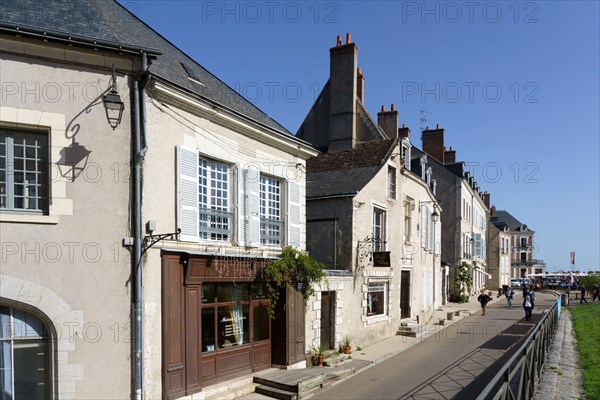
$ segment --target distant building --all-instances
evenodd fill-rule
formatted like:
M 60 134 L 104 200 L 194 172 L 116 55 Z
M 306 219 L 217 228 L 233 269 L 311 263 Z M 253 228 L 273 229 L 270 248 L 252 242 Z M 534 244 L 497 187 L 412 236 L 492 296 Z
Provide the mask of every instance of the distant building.
M 546 272 L 546 265 L 543 260 L 533 258 L 536 251 L 536 245 L 534 239 L 535 231 L 531 230 L 527 225 L 522 223 L 514 217 L 508 211 L 500 210 L 497 211 L 495 206 L 492 206 L 490 213 L 490 223 L 509 236 L 511 271 L 511 278 L 526 278 L 531 274 L 538 274 Z
M 488 283 L 488 287 L 495 290 L 505 285 L 510 285 L 511 273 L 511 258 L 510 245 L 512 238 L 506 228 L 502 229 L 491 223 L 488 226 L 489 235 L 488 246 L 488 271 L 491 277 Z
M 442 225 L 441 237 L 442 241 L 442 263 L 449 268 L 449 282 L 448 286 L 450 295 L 459 295 L 455 280 L 459 267 L 464 264 L 469 267 L 472 277 L 471 294 L 477 293 L 482 288 L 486 287 L 490 274 L 486 272 L 487 264 L 487 228 L 488 214 L 484 199 L 484 194 L 470 172 L 466 170 L 465 163 L 460 161 L 456 162 L 456 151 L 451 148 L 448 151 L 444 145 L 444 129 L 438 126 L 434 129 L 427 129 L 422 132 L 423 151 L 416 149 L 412 152 L 412 170 L 427 181 L 433 182 L 437 199 L 444 209 L 441 219 Z

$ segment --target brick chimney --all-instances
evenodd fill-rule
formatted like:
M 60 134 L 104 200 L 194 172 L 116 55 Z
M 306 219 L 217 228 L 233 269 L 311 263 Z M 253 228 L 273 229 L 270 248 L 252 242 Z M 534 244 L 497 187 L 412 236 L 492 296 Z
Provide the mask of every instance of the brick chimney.
M 444 148 L 444 164 L 451 164 L 456 162 L 456 150 L 453 150 L 452 147 L 451 145 L 449 150 L 447 150 Z
M 398 128 L 398 136 L 400 139 L 405 138 L 409 139 L 410 141 L 410 130 L 404 123 L 401 128 Z
M 337 42 L 336 46 L 330 49 L 329 110 L 329 135 L 328 152 L 334 153 L 352 149 L 356 141 L 355 134 L 356 110 L 357 82 L 358 77 L 357 66 L 358 48 L 351 40 L 349 32 L 346 36 L 346 43 L 342 45 L 340 36 L 337 37 Z
M 395 107 L 392 103 L 390 111 L 386 111 L 384 106 L 381 107 L 381 112 L 377 113 L 378 120 L 378 124 L 389 138 L 394 138 L 397 136 L 398 128 L 399 114 Z
M 490 210 L 490 217 L 492 217 L 496 215 L 496 207 L 497 206 L 493 205 Z
M 490 209 L 490 192 L 489 194 L 486 190 L 483 194 L 483 200 L 485 205 L 488 210 Z
M 361 68 L 357 68 L 357 96 L 360 101 L 364 104 L 364 81 L 365 79 L 363 74 Z
M 439 127 L 439 123 L 435 129 L 429 129 L 428 127 L 422 131 L 422 139 L 423 151 L 425 152 L 438 161 L 444 164 L 444 129 Z

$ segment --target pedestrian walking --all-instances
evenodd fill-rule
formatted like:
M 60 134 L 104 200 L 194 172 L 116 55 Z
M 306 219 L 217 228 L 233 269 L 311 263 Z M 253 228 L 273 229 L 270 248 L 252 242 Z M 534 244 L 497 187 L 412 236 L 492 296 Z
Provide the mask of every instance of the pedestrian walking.
M 485 293 L 485 291 L 483 288 L 481 291 L 481 294 L 479 295 L 477 300 L 480 302 L 482 310 L 482 315 L 485 316 L 487 305 L 488 303 L 491 299 L 489 295 Z
M 585 298 L 586 288 L 585 290 L 585 285 L 582 284 L 580 290 L 581 298 L 580 300 L 580 304 L 583 304 L 584 301 L 587 305 L 587 300 Z
M 600 302 L 600 290 L 599 285 L 597 282 L 594 286 L 593 293 L 593 302 L 597 301 L 596 300 L 597 297 Z
M 512 303 L 515 292 L 509 287 L 505 294 L 506 296 L 508 308 L 512 308 Z
M 524 299 L 523 303 L 523 307 L 525 311 L 525 317 L 526 321 L 531 321 L 532 311 L 534 307 L 534 302 L 528 294 Z

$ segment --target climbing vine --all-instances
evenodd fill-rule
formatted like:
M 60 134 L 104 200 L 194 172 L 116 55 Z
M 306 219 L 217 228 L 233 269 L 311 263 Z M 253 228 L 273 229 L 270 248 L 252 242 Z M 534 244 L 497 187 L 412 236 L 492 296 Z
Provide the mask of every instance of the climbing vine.
M 469 298 L 468 293 L 468 289 L 472 286 L 472 282 L 473 278 L 472 275 L 471 268 L 468 263 L 463 261 L 458 268 L 458 272 L 455 280 L 459 293 L 455 298 L 450 300 L 462 303 L 467 302 Z
M 271 318 L 274 318 L 274 313 L 275 307 L 279 298 L 279 289 L 288 285 L 292 285 L 301 290 L 305 301 L 314 293 L 314 284 L 320 281 L 325 277 L 324 265 L 312 259 L 309 255 L 301 253 L 289 245 L 284 249 L 277 259 L 269 261 L 262 271 L 262 276 L 266 284 L 270 303 L 268 307 L 268 311 Z

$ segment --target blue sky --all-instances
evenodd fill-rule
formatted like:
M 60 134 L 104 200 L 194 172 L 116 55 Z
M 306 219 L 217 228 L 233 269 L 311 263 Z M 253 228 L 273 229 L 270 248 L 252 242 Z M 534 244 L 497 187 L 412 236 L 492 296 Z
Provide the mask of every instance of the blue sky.
M 329 75 L 329 48 L 335 45 L 336 36 L 350 32 L 359 49 L 358 62 L 365 76 L 365 104 L 374 117 L 383 105 L 394 103 L 400 114 L 400 121 L 411 128 L 413 144 L 421 148 L 420 127 L 439 125 L 445 129 L 445 145 L 457 150 L 457 160 L 467 161 L 482 189 L 491 193 L 492 205 L 505 210 L 536 231 L 537 251 L 534 258 L 546 260 L 549 271 L 569 268 L 569 252 L 576 251 L 576 270 L 599 269 L 600 103 L 600 10 L 598 1 L 430 1 L 318 1 L 261 1 L 237 2 L 207 1 L 120 1 L 124 6 L 234 89 L 295 134 Z

